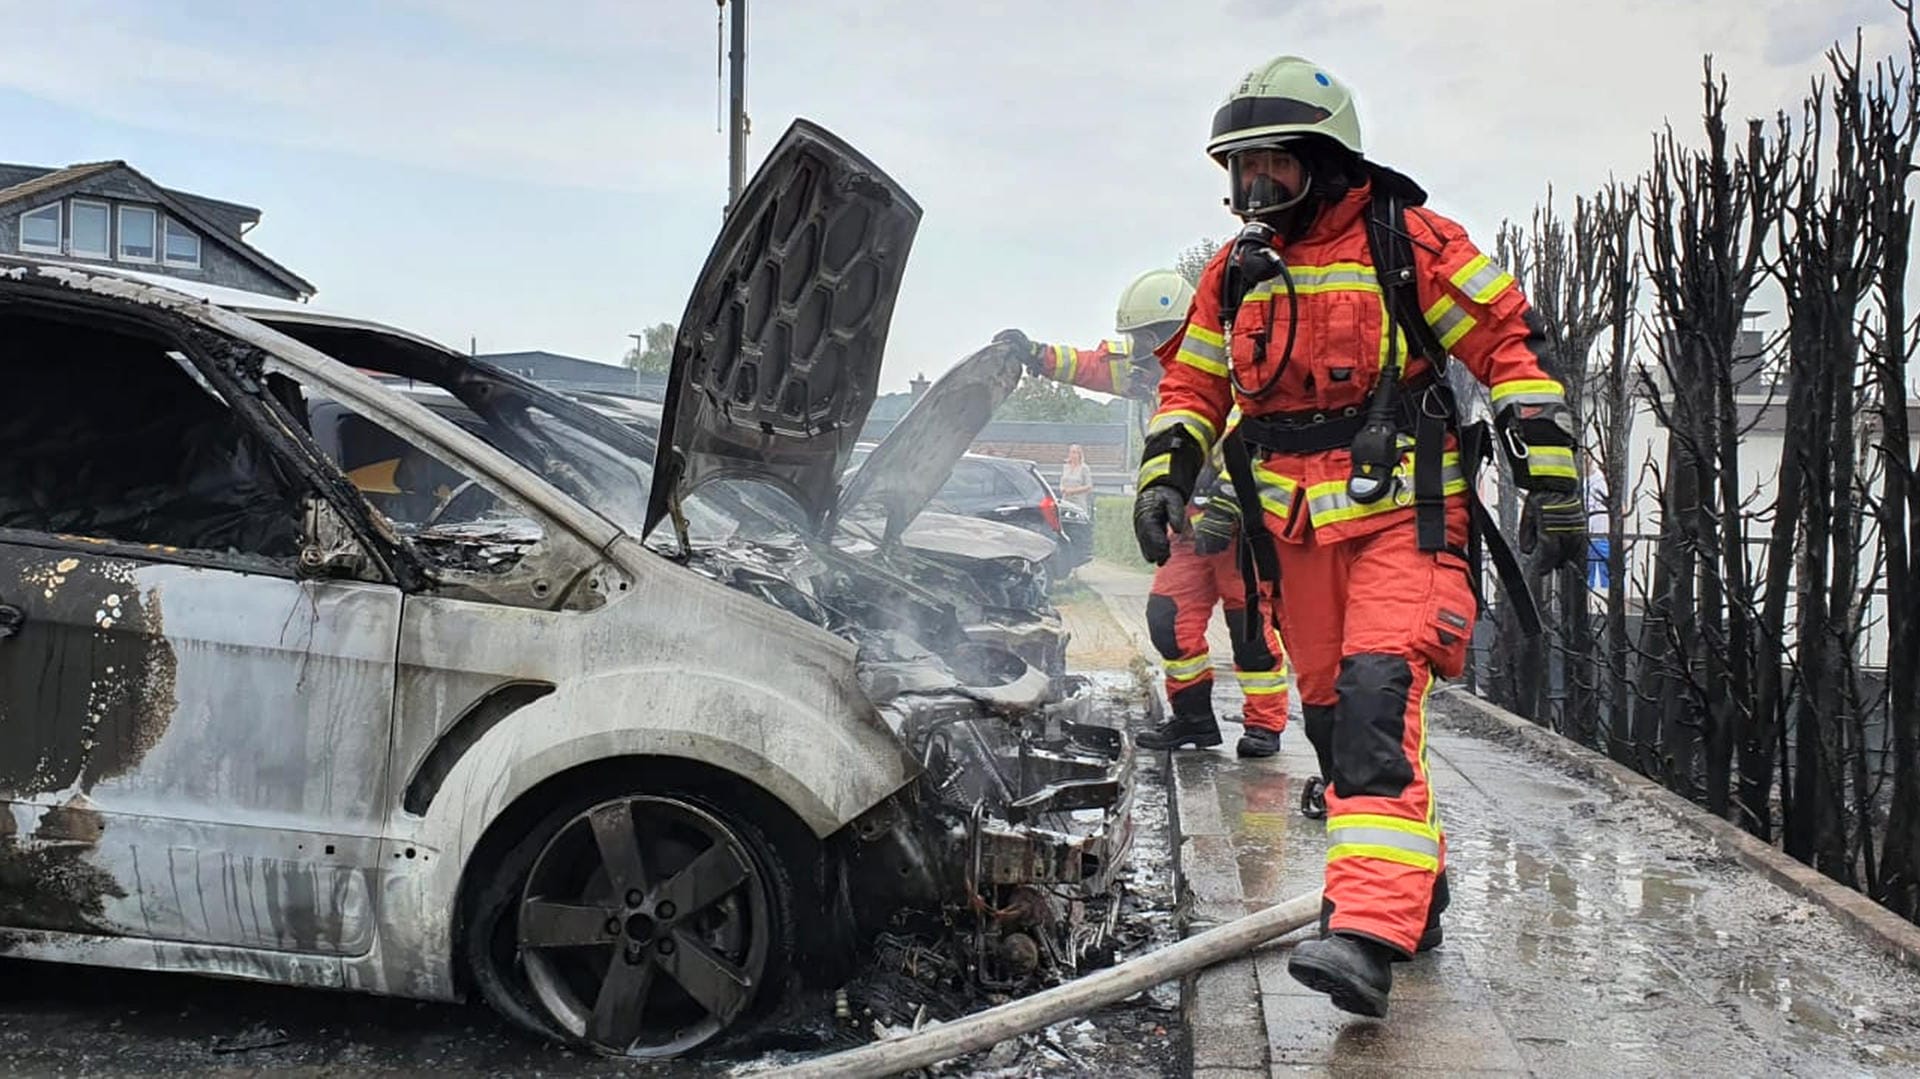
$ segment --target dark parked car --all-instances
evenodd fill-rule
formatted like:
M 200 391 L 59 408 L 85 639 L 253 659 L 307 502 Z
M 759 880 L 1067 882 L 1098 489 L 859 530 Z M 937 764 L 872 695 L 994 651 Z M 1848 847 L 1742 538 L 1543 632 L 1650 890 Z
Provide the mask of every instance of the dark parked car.
M 1051 539 L 1058 548 L 1049 570 L 1059 579 L 1092 557 L 1092 520 L 1084 511 L 1057 497 L 1053 489 L 1031 461 L 968 453 L 956 462 L 951 473 L 932 498 L 932 508 L 952 514 L 1016 525 Z M 856 448 L 855 464 L 863 460 L 867 447 Z

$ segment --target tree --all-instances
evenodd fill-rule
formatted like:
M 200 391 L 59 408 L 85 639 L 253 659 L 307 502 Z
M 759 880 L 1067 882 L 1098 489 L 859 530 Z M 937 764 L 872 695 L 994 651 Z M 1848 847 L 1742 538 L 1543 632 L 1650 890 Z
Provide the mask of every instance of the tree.
M 1887 695 L 1880 701 L 1892 730 L 1894 782 L 1882 854 L 1878 899 L 1901 916 L 1920 922 L 1920 486 L 1911 452 L 1906 400 L 1909 368 L 1914 342 L 1905 303 L 1914 210 L 1906 185 L 1920 142 L 1920 92 L 1915 73 L 1920 70 L 1920 32 L 1916 32 L 1913 2 L 1905 0 L 1894 5 L 1907 17 L 1908 53 L 1905 73 L 1876 68 L 1868 104 L 1863 160 L 1873 181 L 1868 225 L 1883 246 L 1876 283 L 1878 316 L 1868 328 L 1870 385 L 1878 406 L 1879 438 L 1875 449 L 1883 481 L 1875 515 L 1886 573 L 1888 603 Z
M 1592 197 L 1576 198 L 1571 222 L 1556 213 L 1550 189 L 1545 204 L 1535 209 L 1529 231 L 1507 223 L 1496 236 L 1496 254 L 1522 284 L 1533 308 L 1531 326 L 1539 336 L 1544 367 L 1565 386 L 1568 406 L 1582 426 L 1594 427 L 1586 392 L 1601 372 L 1593 357 L 1595 343 L 1619 315 L 1618 293 L 1631 289 L 1626 251 L 1632 208 L 1630 198 L 1615 184 Z M 1550 637 L 1546 642 L 1525 638 L 1510 603 L 1500 604 L 1500 634 L 1494 688 L 1513 709 L 1539 721 L 1547 715 L 1540 693 L 1542 671 L 1560 671 L 1566 699 L 1556 727 L 1584 745 L 1599 746 L 1596 639 L 1589 618 L 1584 563 L 1550 576 L 1529 556 L 1528 578 Z M 1501 501 L 1510 522 L 1519 499 L 1511 495 Z
M 1002 420 L 1060 423 L 1104 424 L 1111 421 L 1106 406 L 1080 394 L 1065 384 L 1041 377 L 1026 377 L 995 412 L 995 419 Z
M 1785 119 L 1778 120 L 1781 136 L 1770 141 L 1760 120 L 1749 121 L 1745 143 L 1730 143 L 1726 118 L 1727 80 L 1715 76 L 1710 59 L 1703 64 L 1705 150 L 1686 148 L 1669 129 L 1656 139 L 1652 170 L 1642 183 L 1642 255 L 1654 301 L 1654 351 L 1666 385 L 1643 377 L 1646 399 L 1666 428 L 1669 441 L 1659 487 L 1662 523 L 1650 607 L 1643 629 L 1643 654 L 1653 665 L 1639 735 L 1657 737 L 1661 779 L 1689 797 L 1702 793 L 1710 810 L 1724 817 L 1732 804 L 1733 750 L 1762 737 L 1752 706 L 1756 677 L 1753 570 L 1746 547 L 1749 518 L 1741 489 L 1740 446 L 1744 433 L 1735 400 L 1741 326 L 1765 267 L 1766 240 L 1781 223 L 1790 175 Z
M 669 372 L 671 363 L 676 330 L 675 324 L 668 322 L 663 322 L 643 330 L 642 342 L 628 351 L 622 361 L 624 366 L 640 372 L 663 375 Z
M 1174 269 L 1192 285 L 1197 287 L 1201 275 L 1206 265 L 1222 245 L 1211 238 L 1203 238 L 1182 251 L 1176 259 Z

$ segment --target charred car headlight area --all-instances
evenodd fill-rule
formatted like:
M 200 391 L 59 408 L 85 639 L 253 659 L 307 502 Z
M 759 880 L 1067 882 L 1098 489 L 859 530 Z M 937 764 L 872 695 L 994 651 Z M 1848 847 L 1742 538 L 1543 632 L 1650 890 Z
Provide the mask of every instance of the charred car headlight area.
M 982 990 L 1019 991 L 1110 962 L 1124 867 L 1131 844 L 1132 745 L 1124 730 L 1094 722 L 1095 689 L 1086 679 L 1037 668 L 1028 658 L 1064 656 L 1066 636 L 1050 607 L 966 612 L 884 563 L 793 541 L 696 546 L 686 561 L 690 567 L 859 643 L 859 678 L 866 695 L 921 769 L 917 781 L 834 836 L 835 871 L 859 938 L 914 938 L 963 957 L 963 974 Z M 1024 655 L 1005 646 L 1008 633 L 1027 646 Z
M 981 989 L 1020 991 L 1111 962 L 1123 873 L 1132 840 L 1132 745 L 1124 731 L 1087 722 L 1094 690 L 1084 680 L 1070 678 L 1066 697 L 1028 702 L 1013 685 L 953 691 L 907 690 L 883 702 L 881 711 L 923 767 L 915 785 L 856 821 L 843 837 L 839 850 L 862 927 L 906 936 L 947 937 L 965 959 L 966 972 Z M 870 671 L 869 679 L 903 686 L 885 666 Z

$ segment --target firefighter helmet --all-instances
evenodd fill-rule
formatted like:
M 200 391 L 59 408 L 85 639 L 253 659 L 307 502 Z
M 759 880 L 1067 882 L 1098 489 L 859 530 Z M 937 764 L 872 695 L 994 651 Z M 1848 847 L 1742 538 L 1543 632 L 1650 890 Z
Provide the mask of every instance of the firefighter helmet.
M 1295 56 L 1280 56 L 1252 70 L 1238 84 L 1215 114 L 1206 152 L 1224 167 L 1231 152 L 1256 145 L 1274 146 L 1300 136 L 1317 135 L 1331 140 L 1357 156 L 1363 154 L 1361 132 L 1350 89 L 1311 61 Z
M 1115 322 L 1116 332 L 1130 334 L 1155 323 L 1184 321 L 1194 294 L 1192 286 L 1179 274 L 1171 270 L 1155 269 L 1141 274 L 1125 287 L 1119 299 Z

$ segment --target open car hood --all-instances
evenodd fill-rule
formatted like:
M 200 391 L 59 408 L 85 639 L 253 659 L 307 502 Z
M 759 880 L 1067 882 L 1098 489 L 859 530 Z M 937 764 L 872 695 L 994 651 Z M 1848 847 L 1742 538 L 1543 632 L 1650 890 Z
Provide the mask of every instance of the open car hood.
M 1023 375 L 1021 352 L 1011 345 L 991 344 L 963 360 L 930 387 L 863 462 L 845 487 L 837 510 L 842 517 L 863 514 L 876 507 L 885 513 L 885 540 L 896 541 L 941 488 L 964 453 Z
M 895 299 L 922 210 L 892 178 L 833 134 L 807 121 L 797 119 L 750 181 L 715 241 L 678 326 L 644 528 L 650 533 L 678 498 L 713 479 L 740 478 L 770 482 L 795 499 L 816 527 L 831 513 L 838 480 L 871 407 Z

